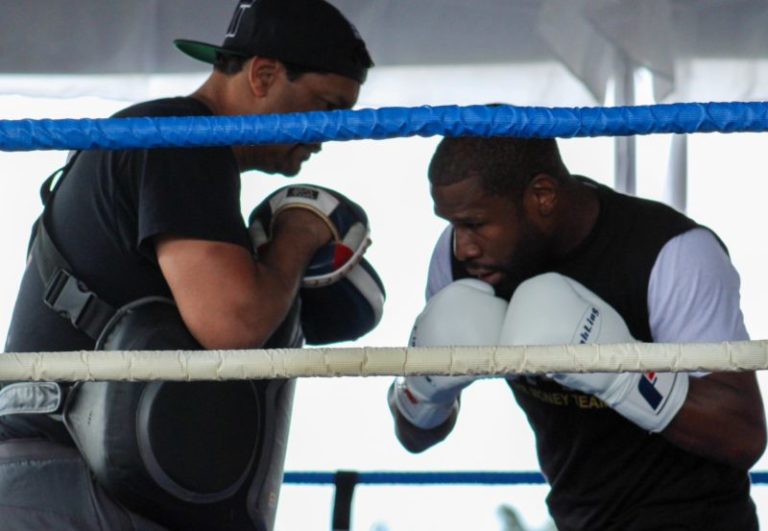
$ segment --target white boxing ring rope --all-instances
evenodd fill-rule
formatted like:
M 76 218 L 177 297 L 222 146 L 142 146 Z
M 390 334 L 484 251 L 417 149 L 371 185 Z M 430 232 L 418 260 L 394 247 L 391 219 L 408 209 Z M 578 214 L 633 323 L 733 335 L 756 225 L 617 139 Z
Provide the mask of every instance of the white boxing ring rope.
M 323 348 L 185 351 L 98 351 L 7 353 L 0 357 L 0 382 L 25 380 L 46 381 L 109 380 L 120 381 L 172 380 L 177 381 L 259 379 L 307 377 L 380 376 L 427 374 L 452 375 L 508 376 L 518 374 L 562 372 L 731 371 L 763 370 L 768 368 L 768 340 L 715 343 L 635 343 L 539 346 L 423 347 L 401 347 Z
M 207 145 L 229 145 L 447 135 L 558 137 L 615 136 L 659 133 L 768 132 L 768 102 L 712 102 L 605 108 L 561 108 L 494 106 L 392 108 L 238 117 L 208 117 L 77 120 L 0 120 L 0 151 L 22 151 L 42 149 L 120 149 Z M 7 353 L 0 357 L 0 381 L 159 380 L 188 381 L 308 377 L 383 376 L 420 374 L 501 376 L 528 373 L 658 371 L 747 371 L 768 369 L 768 341 L 745 341 L 741 342 L 672 344 L 644 343 L 543 346 L 446 347 L 442 348 L 384 347 L 227 350 L 211 351 L 102 351 Z

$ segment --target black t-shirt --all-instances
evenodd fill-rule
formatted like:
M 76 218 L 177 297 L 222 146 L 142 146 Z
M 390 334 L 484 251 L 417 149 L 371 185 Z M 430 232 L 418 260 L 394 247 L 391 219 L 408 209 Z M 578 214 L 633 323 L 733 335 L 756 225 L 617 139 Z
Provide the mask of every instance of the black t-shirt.
M 205 147 L 201 148 L 167 148 L 101 151 L 82 151 L 50 200 L 47 228 L 59 250 L 70 264 L 75 275 L 104 300 L 116 308 L 144 296 L 170 296 L 170 290 L 157 264 L 153 239 L 164 234 L 234 243 L 250 249 L 250 242 L 240 206 L 240 175 L 233 152 L 229 147 Z M 22 279 L 5 347 L 5 352 L 89 350 L 95 348 L 94 340 L 74 328 L 69 321 L 56 314 L 43 303 L 43 285 L 33 253 Z M 204 104 L 192 98 L 182 97 L 152 101 L 135 105 L 117 113 L 114 117 L 206 116 L 212 113 Z M 0 418 L 0 437 L 33 435 L 41 431 L 58 440 L 69 439 L 59 424 L 41 416 Z

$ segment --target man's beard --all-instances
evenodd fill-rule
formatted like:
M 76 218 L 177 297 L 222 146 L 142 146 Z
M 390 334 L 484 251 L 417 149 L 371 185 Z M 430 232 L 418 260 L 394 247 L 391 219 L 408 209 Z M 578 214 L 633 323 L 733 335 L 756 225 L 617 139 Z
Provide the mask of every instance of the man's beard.
M 499 268 L 504 273 L 504 277 L 495 287 L 496 295 L 509 300 L 516 289 L 522 282 L 532 277 L 545 272 L 548 259 L 547 244 L 548 244 L 546 235 L 530 224 L 526 223 L 522 228 L 520 240 L 506 265 Z

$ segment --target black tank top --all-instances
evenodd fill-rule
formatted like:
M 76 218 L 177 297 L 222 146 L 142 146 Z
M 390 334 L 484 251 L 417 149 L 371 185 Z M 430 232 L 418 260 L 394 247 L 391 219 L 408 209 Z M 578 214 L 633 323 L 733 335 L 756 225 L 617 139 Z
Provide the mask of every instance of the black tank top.
M 597 398 L 573 391 L 540 376 L 508 380 L 516 399 L 525 412 L 536 435 L 537 451 L 541 468 L 552 488 L 546 501 L 560 531 L 581 530 L 756 530 L 757 526 L 755 509 L 749 495 L 749 480 L 747 472 L 701 458 L 674 446 L 657 434 L 649 434 L 612 410 Z M 600 214 L 590 235 L 579 247 L 549 269 L 577 280 L 608 302 L 623 316 L 634 338 L 648 342 L 652 341 L 647 304 L 648 285 L 652 269 L 661 249 L 670 239 L 699 225 L 677 211 L 660 203 L 624 195 L 584 178 L 580 178 L 585 185 L 594 187 L 600 202 Z

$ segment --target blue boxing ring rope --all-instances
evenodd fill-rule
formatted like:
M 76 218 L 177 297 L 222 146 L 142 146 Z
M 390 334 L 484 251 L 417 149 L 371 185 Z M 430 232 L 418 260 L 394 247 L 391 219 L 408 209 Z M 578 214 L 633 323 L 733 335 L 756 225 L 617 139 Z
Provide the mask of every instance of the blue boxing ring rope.
M 157 118 L 0 120 L 0 151 L 118 149 L 300 143 L 422 136 L 502 136 L 570 138 L 581 137 L 642 135 L 662 133 L 731 133 L 768 131 L 768 102 L 710 102 L 616 107 L 550 108 L 503 105 L 447 106 L 370 109 L 273 115 Z M 437 484 L 486 485 L 542 485 L 547 483 L 539 471 L 496 472 L 490 471 L 371 472 L 353 471 L 318 472 L 286 471 L 284 483 L 295 485 L 336 485 L 334 521 L 348 521 L 355 485 L 433 485 Z M 768 471 L 755 471 L 750 474 L 753 485 L 768 485 Z
M 424 485 L 447 484 L 482 485 L 546 484 L 546 480 L 540 472 L 528 471 L 501 472 L 487 471 L 394 471 L 361 472 L 357 471 L 357 484 L 380 485 Z M 283 477 L 286 484 L 311 485 L 334 484 L 339 472 L 303 471 L 287 471 Z M 768 471 L 763 479 L 768 481 Z
M 537 485 L 546 484 L 546 478 L 538 471 L 510 471 L 506 472 L 492 471 L 377 471 L 375 472 L 355 472 L 358 476 L 357 484 L 380 485 L 425 485 L 448 484 L 475 485 Z M 334 484 L 338 472 L 316 471 L 287 471 L 284 475 L 285 484 L 304 485 L 315 485 Z M 755 471 L 750 473 L 751 483 L 757 485 L 768 485 L 768 471 Z
M 301 143 L 422 136 L 463 136 L 578 137 L 644 135 L 657 133 L 752 132 L 768 132 L 768 102 L 733 102 L 729 103 L 693 103 L 615 107 L 564 108 L 524 107 L 507 105 L 491 106 L 426 106 L 410 108 L 389 108 L 251 116 L 179 117 L 152 118 L 0 120 L 0 151 L 111 149 Z
M 540 472 L 534 471 L 374 471 L 368 472 L 343 470 L 333 472 L 323 471 L 285 471 L 283 483 L 295 485 L 334 485 L 336 490 L 334 499 L 333 516 L 334 523 L 350 521 L 354 490 L 357 485 L 408 485 L 412 486 L 435 485 L 509 486 L 516 485 L 546 485 L 546 479 Z M 751 484 L 765 486 L 768 482 L 768 471 L 754 471 L 750 473 Z M 341 529 L 345 526 L 338 527 L 334 524 L 334 529 Z

